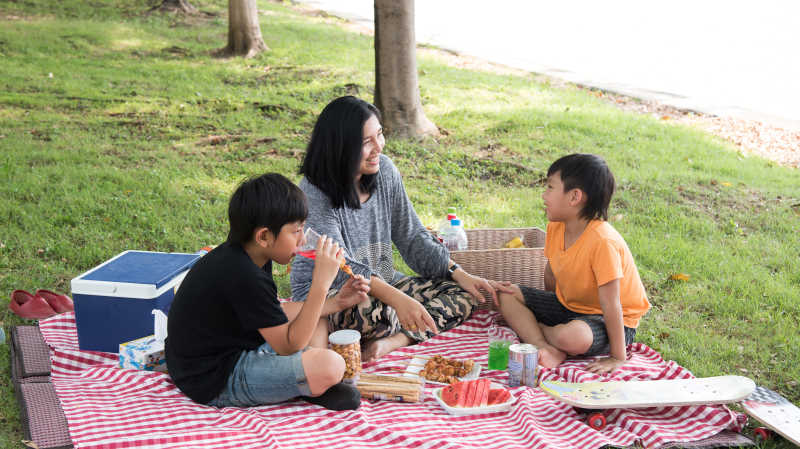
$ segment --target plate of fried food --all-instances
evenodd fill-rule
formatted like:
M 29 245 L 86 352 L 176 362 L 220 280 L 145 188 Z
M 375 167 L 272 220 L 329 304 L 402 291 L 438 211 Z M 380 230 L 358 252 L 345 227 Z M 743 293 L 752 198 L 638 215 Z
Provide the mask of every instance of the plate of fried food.
M 444 357 L 440 355 L 435 355 L 431 356 L 414 356 L 403 374 L 403 376 L 423 379 L 427 382 L 447 385 L 461 381 L 477 379 L 480 373 L 481 365 L 469 359 L 465 360 L 460 360 Z

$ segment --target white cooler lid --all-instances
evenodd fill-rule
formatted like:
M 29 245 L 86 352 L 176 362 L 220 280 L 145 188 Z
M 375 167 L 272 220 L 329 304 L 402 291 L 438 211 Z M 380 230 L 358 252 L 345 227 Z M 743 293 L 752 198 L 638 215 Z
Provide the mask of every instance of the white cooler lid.
M 144 251 L 126 251 L 73 279 L 71 283 L 72 294 L 82 294 L 149 299 L 158 296 L 182 280 L 188 270 L 202 256 L 198 254 L 149 252 Z

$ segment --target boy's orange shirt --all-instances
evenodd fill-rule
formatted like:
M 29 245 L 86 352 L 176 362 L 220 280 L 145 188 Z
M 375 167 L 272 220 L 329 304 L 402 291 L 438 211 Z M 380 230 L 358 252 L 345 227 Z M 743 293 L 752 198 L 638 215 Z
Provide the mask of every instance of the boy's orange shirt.
M 564 246 L 565 224 L 561 222 L 549 222 L 547 226 L 546 239 L 544 252 L 556 280 L 556 294 L 559 300 L 567 309 L 584 314 L 602 314 L 598 296 L 598 288 L 603 285 L 616 279 L 620 279 L 620 297 L 624 326 L 632 328 L 637 328 L 640 318 L 651 308 L 630 250 L 621 235 L 607 222 L 600 220 L 592 220 L 575 243 L 565 251 Z

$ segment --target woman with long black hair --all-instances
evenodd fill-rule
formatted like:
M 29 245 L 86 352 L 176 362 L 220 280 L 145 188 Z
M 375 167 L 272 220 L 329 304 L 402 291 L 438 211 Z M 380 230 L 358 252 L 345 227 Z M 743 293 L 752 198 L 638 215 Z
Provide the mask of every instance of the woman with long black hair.
M 435 333 L 453 328 L 469 316 L 475 300 L 483 301 L 480 288 L 496 297 L 496 292 L 486 280 L 467 273 L 450 259 L 448 251 L 421 223 L 406 193 L 400 173 L 390 159 L 382 153 L 385 143 L 378 109 L 357 97 L 347 96 L 334 100 L 324 108 L 315 125 L 300 171 L 304 176 L 299 186 L 307 195 L 309 206 L 308 225 L 320 234 L 328 235 L 349 251 L 348 262 L 356 276 L 351 278 L 340 272 L 333 284 L 323 311 L 333 329 L 357 329 L 366 341 L 363 358 L 367 361 L 376 359 L 395 349 L 425 340 Z M 291 280 L 293 301 L 302 301 L 309 294 L 314 261 L 297 256 L 292 265 Z M 394 270 L 392 244 L 396 246 L 404 260 L 420 277 L 412 277 Z

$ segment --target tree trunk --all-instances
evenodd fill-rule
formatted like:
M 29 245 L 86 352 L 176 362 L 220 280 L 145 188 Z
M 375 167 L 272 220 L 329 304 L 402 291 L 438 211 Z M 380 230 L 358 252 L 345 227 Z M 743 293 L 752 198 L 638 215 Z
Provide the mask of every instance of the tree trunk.
M 181 12 L 189 14 L 194 14 L 198 13 L 197 8 L 192 5 L 186 0 L 165 0 L 158 6 L 154 7 L 151 11 L 157 9 L 161 11 L 170 12 Z
M 414 0 L 374 0 L 375 48 L 375 66 L 376 76 L 375 103 L 382 115 L 382 124 L 387 131 L 398 137 L 420 137 L 426 135 L 439 135 L 438 128 L 424 115 L 419 92 L 417 70 L 414 13 Z
M 229 0 L 229 21 L 228 44 L 221 52 L 224 55 L 241 55 L 247 58 L 252 57 L 259 53 L 268 49 L 262 38 L 256 3 L 256 0 Z

